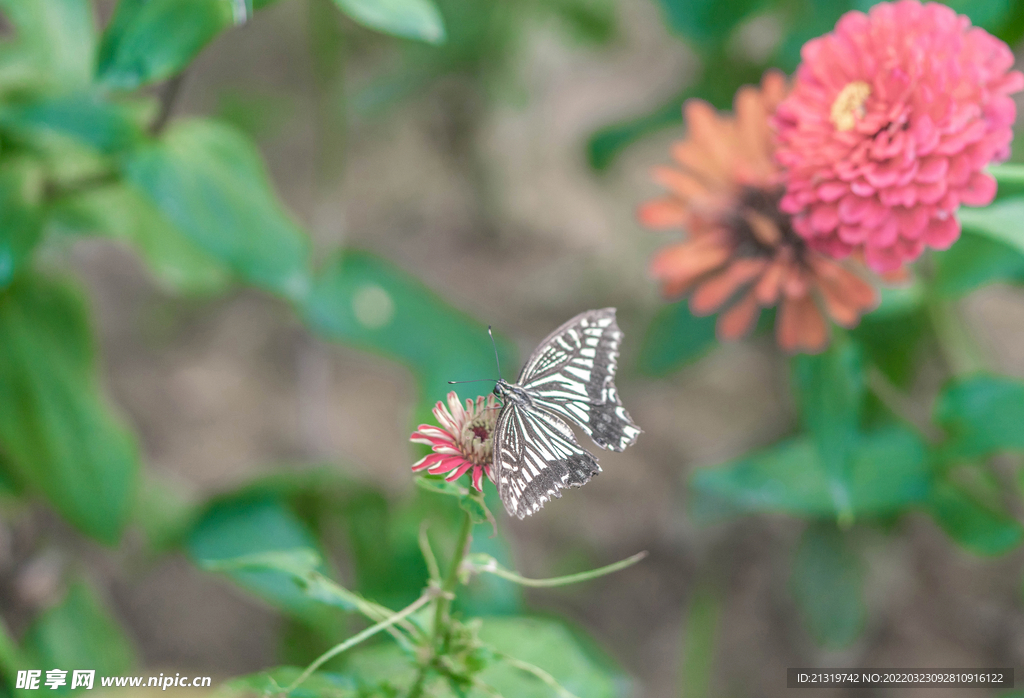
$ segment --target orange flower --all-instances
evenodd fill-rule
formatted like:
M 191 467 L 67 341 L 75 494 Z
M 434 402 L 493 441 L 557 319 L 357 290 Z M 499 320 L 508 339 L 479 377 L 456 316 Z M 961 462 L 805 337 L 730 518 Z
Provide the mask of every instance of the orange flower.
M 676 166 L 655 168 L 653 178 L 668 190 L 667 196 L 647 202 L 639 210 L 640 222 L 654 229 L 685 228 L 688 238 L 661 250 L 652 261 L 651 272 L 668 298 L 690 294 L 690 309 L 696 316 L 720 312 L 716 327 L 720 339 L 742 338 L 754 326 L 762 308 L 780 306 L 776 324 L 777 341 L 785 351 L 814 353 L 823 350 L 829 341 L 825 314 L 844 328 L 856 325 L 861 315 L 875 306 L 878 298 L 872 286 L 842 264 L 810 249 L 793 229 L 791 218 L 777 207 L 785 188 L 774 158 L 775 142 L 768 118 L 786 94 L 785 78 L 778 72 L 768 72 L 759 87 L 741 87 L 735 98 L 735 116 L 721 116 L 705 102 L 690 100 L 683 108 L 689 130 L 687 138 L 672 147 Z

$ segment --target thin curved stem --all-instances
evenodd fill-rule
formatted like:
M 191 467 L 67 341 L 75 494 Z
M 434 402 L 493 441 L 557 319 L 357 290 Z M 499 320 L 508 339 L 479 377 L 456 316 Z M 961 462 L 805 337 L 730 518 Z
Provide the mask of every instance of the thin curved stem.
M 499 565 L 495 559 L 489 558 L 484 564 L 474 563 L 469 563 L 473 571 L 489 573 L 520 585 L 532 587 L 554 587 L 582 582 L 612 573 L 628 567 L 647 557 L 647 551 L 643 551 L 625 559 L 593 570 L 553 578 L 539 579 L 526 578 Z
M 337 645 L 320 656 L 303 671 L 304 672 L 283 691 L 287 694 L 294 690 L 306 680 L 317 669 L 332 658 L 414 613 L 433 599 L 437 593 L 429 590 L 414 602 L 385 620 L 366 629 L 345 641 Z

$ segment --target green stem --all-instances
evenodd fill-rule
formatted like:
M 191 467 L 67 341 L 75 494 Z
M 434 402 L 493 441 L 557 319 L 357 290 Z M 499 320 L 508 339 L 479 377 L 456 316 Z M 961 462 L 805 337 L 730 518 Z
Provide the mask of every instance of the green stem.
M 467 511 L 464 517 L 458 536 L 456 545 L 448 572 L 442 586 L 442 594 L 437 598 L 433 634 L 436 649 L 436 642 L 441 639 L 442 631 L 446 629 L 448 612 L 450 605 L 450 598 L 458 582 L 458 576 L 469 542 L 473 524 L 471 517 Z
M 578 583 L 612 573 L 630 566 L 641 560 L 647 556 L 647 551 L 643 551 L 625 559 L 596 569 L 578 573 L 553 578 L 539 579 L 532 579 L 523 577 L 501 566 L 491 557 L 481 564 L 473 564 L 472 569 L 477 572 L 486 572 L 518 584 L 531 587 L 553 587 Z
M 421 664 L 415 681 L 408 694 L 408 698 L 421 698 L 428 670 L 438 657 L 444 654 L 444 645 L 447 639 L 448 614 L 451 599 L 458 582 L 460 568 L 468 548 L 473 525 L 472 519 L 467 511 L 464 517 L 457 539 L 456 545 L 448 572 L 442 584 L 440 593 L 436 599 L 435 614 L 429 658 Z
M 407 617 L 429 602 L 434 597 L 434 593 L 427 592 L 410 605 L 383 621 L 366 629 L 324 653 L 311 664 L 306 669 L 295 681 L 283 691 L 288 694 L 304 682 L 312 673 L 326 662 L 346 650 Z
M 985 364 L 980 351 L 963 322 L 956 303 L 952 301 L 937 298 L 932 292 L 926 296 L 926 308 L 941 352 L 949 370 L 953 376 L 963 376 L 983 370 Z

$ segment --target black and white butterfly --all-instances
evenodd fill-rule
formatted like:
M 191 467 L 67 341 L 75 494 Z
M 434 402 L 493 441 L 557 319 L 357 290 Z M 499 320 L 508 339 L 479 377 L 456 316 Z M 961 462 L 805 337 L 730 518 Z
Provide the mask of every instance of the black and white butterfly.
M 523 518 L 538 511 L 552 496 L 561 497 L 560 488 L 582 486 L 601 470 L 595 457 L 580 446 L 566 421 L 576 424 L 602 448 L 621 451 L 633 443 L 641 432 L 622 405 L 614 384 L 619 348 L 623 335 L 616 323 L 614 307 L 582 312 L 551 333 L 531 354 L 515 384 L 499 379 L 493 392 L 502 400 L 493 440 L 493 476 L 500 496 L 509 514 Z

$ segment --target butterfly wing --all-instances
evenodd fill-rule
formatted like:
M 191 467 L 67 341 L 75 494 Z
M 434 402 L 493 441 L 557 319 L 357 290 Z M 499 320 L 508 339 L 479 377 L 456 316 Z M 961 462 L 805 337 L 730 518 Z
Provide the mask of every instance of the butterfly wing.
M 614 307 L 587 311 L 573 318 L 557 329 L 540 344 L 522 370 L 518 382 L 537 406 L 577 424 L 602 448 L 621 451 L 634 442 L 641 431 L 623 407 L 614 384 L 619 348 L 623 335 L 616 322 Z
M 495 480 L 499 494 L 509 514 L 523 518 L 538 511 L 551 497 L 560 497 L 560 488 L 581 486 L 601 470 L 594 456 L 579 446 L 572 431 L 558 418 L 538 410 L 527 409 L 509 401 L 502 408 L 494 432 L 494 454 Z

